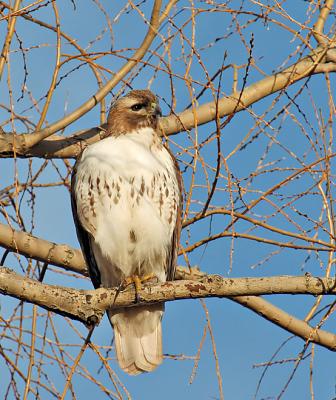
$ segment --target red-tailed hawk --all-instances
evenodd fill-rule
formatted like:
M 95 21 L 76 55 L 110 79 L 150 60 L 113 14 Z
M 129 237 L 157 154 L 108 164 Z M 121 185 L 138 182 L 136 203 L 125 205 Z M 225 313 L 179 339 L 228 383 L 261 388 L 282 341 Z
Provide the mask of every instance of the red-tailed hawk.
M 108 117 L 108 137 L 87 147 L 76 162 L 72 178 L 72 208 L 79 241 L 87 262 L 94 287 L 117 287 L 128 277 L 135 276 L 142 277 L 153 274 L 160 283 L 174 278 L 175 269 L 181 225 L 181 181 L 180 174 L 176 161 L 162 143 L 158 132 L 158 117 L 162 114 L 157 99 L 150 90 L 133 90 L 124 97 L 119 99 L 113 104 Z M 163 303 L 154 305 L 108 311 L 108 316 L 114 328 L 116 353 L 119 364 L 123 370 L 132 375 L 155 369 L 162 361 L 162 344 L 161 323 L 164 307 Z

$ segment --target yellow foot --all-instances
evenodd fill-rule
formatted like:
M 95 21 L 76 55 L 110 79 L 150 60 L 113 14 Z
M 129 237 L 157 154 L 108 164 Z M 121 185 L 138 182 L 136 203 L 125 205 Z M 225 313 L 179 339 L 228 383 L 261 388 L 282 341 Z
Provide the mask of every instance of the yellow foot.
M 139 275 L 133 275 L 129 277 L 125 278 L 125 279 L 121 285 L 125 288 L 131 284 L 134 284 L 136 295 L 136 302 L 140 301 L 140 298 L 139 293 L 141 290 L 142 284 L 151 280 L 155 278 L 157 281 L 157 278 L 154 273 L 151 273 L 140 277 Z

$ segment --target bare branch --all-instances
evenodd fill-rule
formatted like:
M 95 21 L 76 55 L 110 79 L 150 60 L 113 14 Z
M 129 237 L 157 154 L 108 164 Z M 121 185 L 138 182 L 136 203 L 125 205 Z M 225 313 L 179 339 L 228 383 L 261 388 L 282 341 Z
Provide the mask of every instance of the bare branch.
M 8 18 L 8 28 L 7 33 L 0 57 L 0 81 L 2 76 L 4 66 L 7 59 L 8 55 L 9 48 L 11 43 L 14 32 L 16 21 L 16 17 L 15 12 L 20 8 L 21 0 L 16 0 L 13 9 L 13 15 L 11 12 Z
M 319 49 L 313 54 L 300 60 L 291 66 L 280 72 L 269 76 L 249 86 L 242 92 L 236 92 L 226 97 L 220 99 L 218 103 L 218 113 L 220 117 L 228 115 L 235 111 L 240 112 L 256 102 L 272 94 L 284 89 L 298 81 L 307 77 L 313 74 L 320 73 L 320 62 L 323 66 L 323 61 L 326 51 L 325 49 Z M 206 103 L 199 107 L 194 111 L 188 110 L 176 116 L 172 115 L 162 120 L 162 128 L 167 135 L 190 129 L 196 125 L 198 126 L 216 119 L 216 107 L 215 102 Z
M 303 277 L 245 278 L 235 280 L 209 276 L 194 268 L 191 270 L 178 266 L 175 279 L 184 280 L 179 282 L 170 282 L 154 291 L 153 286 L 141 294 L 141 301 L 167 301 L 182 298 L 192 298 L 216 296 L 231 296 L 236 295 L 232 300 L 248 308 L 272 322 L 305 340 L 309 340 L 336 351 L 336 338 L 332 334 L 320 330 L 316 331 L 305 322 L 298 319 L 273 305 L 265 300 L 251 294 L 299 293 L 314 294 L 329 294 L 336 293 L 333 279 Z M 0 285 L 2 291 L 6 290 L 9 295 L 34 303 L 63 315 L 86 322 L 92 318 L 100 318 L 108 305 L 108 298 L 116 306 L 131 305 L 134 301 L 134 292 L 130 290 L 120 293 L 114 303 L 116 292 L 112 290 L 98 289 L 104 293 L 109 291 L 109 297 L 104 298 L 105 303 L 100 303 L 100 292 L 94 291 L 80 291 L 73 289 L 43 285 L 36 281 L 21 277 L 4 267 L 1 281 L 6 282 Z M 0 237 L 2 241 L 1 245 L 24 255 L 50 263 L 81 274 L 88 275 L 82 253 L 65 245 L 60 245 L 40 239 L 26 233 L 13 230 L 5 225 L 0 225 Z M 87 305 L 87 292 L 90 297 L 94 294 L 98 299 L 90 301 Z M 94 301 L 98 301 L 99 305 L 96 310 L 92 305 Z M 8 281 L 12 283 L 12 287 L 8 288 Z M 18 286 L 21 281 L 23 286 Z
M 314 37 L 319 44 L 325 44 L 328 42 L 327 38 L 323 35 L 323 31 L 326 21 L 333 6 L 334 0 L 326 0 L 324 5 L 321 10 L 319 17 L 315 24 L 313 33 Z
M 15 230 L 4 224 L 0 224 L 0 246 L 23 255 L 27 257 L 31 258 L 61 267 L 67 270 L 73 271 L 87 276 L 87 272 L 84 259 L 80 250 L 74 249 L 66 245 L 53 243 L 36 237 L 28 233 Z
M 233 297 L 233 300 L 247 307 L 255 310 L 264 317 L 287 330 L 296 334 L 306 340 L 319 344 L 336 352 L 336 336 L 320 330 L 315 330 L 305 322 L 297 319 L 274 306 L 256 297 L 246 298 L 245 295 L 287 294 L 336 295 L 336 280 L 332 278 L 317 278 L 309 276 L 302 277 L 290 276 L 255 278 L 223 278 L 217 275 L 206 275 L 197 281 L 189 280 L 174 281 L 156 285 L 146 286 L 137 292 L 138 300 L 135 304 L 136 294 L 133 288 L 118 293 L 118 289 L 101 289 L 84 291 L 65 287 L 48 285 L 39 282 L 19 275 L 7 268 L 1 267 L 0 272 L 0 293 L 7 295 L 38 305 L 46 309 L 82 322 L 87 324 L 98 323 L 107 308 L 129 307 L 183 299 L 190 299 L 214 297 Z
M 329 349 L 329 350 L 336 351 L 336 335 L 326 331 L 312 327 L 306 322 L 297 318 L 289 314 L 260 297 L 254 296 L 238 296 L 230 299 L 253 311 L 259 315 L 281 327 L 291 333 L 299 337 L 308 342 L 313 342 Z
M 320 48 L 312 54 L 300 60 L 291 66 L 278 73 L 269 76 L 247 87 L 241 92 L 234 92 L 230 95 L 220 98 L 218 102 L 218 116 L 222 117 L 244 110 L 251 105 L 268 96 L 284 89 L 303 79 L 315 74 L 327 72 L 335 72 L 336 66 L 330 63 L 324 64 L 325 59 L 328 49 Z M 63 128 L 63 123 L 59 128 L 56 123 L 46 130 L 30 135 L 24 134 L 20 135 L 0 134 L 0 157 L 12 157 L 15 146 L 16 157 L 70 158 L 74 158 L 89 144 L 97 141 L 102 138 L 105 126 L 101 128 L 96 127 L 76 133 L 71 138 L 57 137 L 46 140 L 42 139 Z M 170 135 L 189 130 L 195 127 L 210 122 L 216 118 L 216 102 L 208 102 L 194 109 L 189 109 L 179 114 L 161 118 L 161 128 L 165 135 Z M 36 135 L 40 137 L 39 144 L 31 149 L 31 142 L 28 146 L 25 138 Z M 39 133 L 49 131 L 46 135 Z

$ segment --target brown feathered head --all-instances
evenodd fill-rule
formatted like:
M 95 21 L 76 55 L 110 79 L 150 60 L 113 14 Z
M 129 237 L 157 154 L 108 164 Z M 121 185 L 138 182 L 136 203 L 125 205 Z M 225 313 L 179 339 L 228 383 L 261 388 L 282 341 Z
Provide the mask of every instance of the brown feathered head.
M 158 123 L 158 117 L 162 115 L 161 110 L 159 106 L 157 97 L 150 90 L 133 90 L 123 97 L 115 101 L 115 102 L 111 107 L 107 122 L 107 130 L 110 135 L 119 135 L 146 127 L 151 127 L 156 130 Z

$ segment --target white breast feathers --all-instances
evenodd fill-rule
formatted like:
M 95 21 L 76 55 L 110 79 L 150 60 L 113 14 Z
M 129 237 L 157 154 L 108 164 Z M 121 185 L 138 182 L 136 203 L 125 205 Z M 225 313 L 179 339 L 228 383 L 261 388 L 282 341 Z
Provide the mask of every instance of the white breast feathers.
M 145 128 L 140 131 L 114 137 L 110 137 L 90 146 L 84 151 L 78 168 L 75 188 L 77 200 L 78 216 L 85 229 L 91 233 L 94 252 L 100 272 L 103 286 L 114 286 L 119 284 L 123 277 L 135 274 L 141 275 L 154 272 L 162 282 L 166 280 L 165 271 L 177 214 L 179 199 L 179 191 L 174 163 L 170 155 L 151 128 Z

